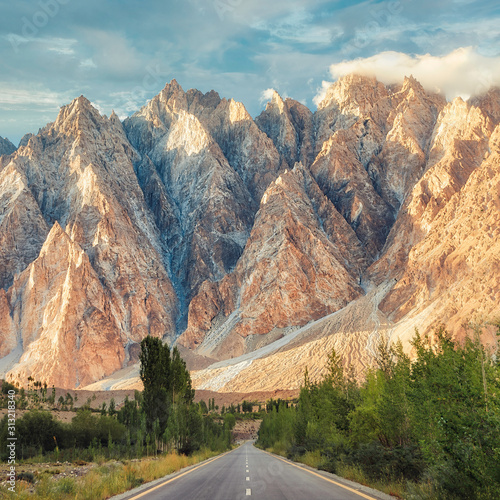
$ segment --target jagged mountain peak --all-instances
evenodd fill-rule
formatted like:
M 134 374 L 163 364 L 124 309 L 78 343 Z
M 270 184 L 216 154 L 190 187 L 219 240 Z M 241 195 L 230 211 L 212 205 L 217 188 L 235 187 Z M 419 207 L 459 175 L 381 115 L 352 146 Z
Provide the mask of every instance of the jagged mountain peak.
M 272 182 L 269 185 L 263 195 L 261 201 L 261 207 L 267 204 L 270 197 L 276 194 L 283 196 L 288 199 L 292 194 L 291 199 L 294 199 L 293 193 L 296 189 L 297 182 L 296 178 L 296 174 L 298 174 L 298 170 L 292 169 L 293 170 L 286 169 Z
M 266 105 L 266 111 L 267 111 L 273 108 L 277 108 L 280 113 L 283 113 L 285 108 L 285 101 L 278 92 L 274 89 L 272 89 L 272 92 L 268 101 Z
M 308 165 L 312 163 L 313 135 L 312 113 L 308 108 L 297 101 L 289 98 L 283 100 L 279 93 L 273 90 L 265 109 L 255 120 L 256 125 L 273 141 L 276 148 L 291 168 L 292 168 L 296 161 L 301 161 Z
M 266 107 L 256 119 L 256 122 L 262 122 L 267 119 L 282 119 L 281 115 L 286 115 L 286 119 L 297 122 L 296 125 L 304 121 L 304 114 L 312 118 L 312 112 L 305 105 L 298 101 L 288 97 L 284 99 L 277 91 L 273 89 L 269 99 L 266 104 Z
M 174 90 L 178 90 L 183 91 L 182 86 L 178 83 L 176 79 L 175 78 L 170 81 L 171 82 L 166 83 L 165 88 L 163 89 Z
M 289 211 L 293 212 L 293 208 L 296 204 L 296 200 L 305 196 L 305 186 L 315 182 L 309 170 L 300 162 L 296 162 L 293 168 L 287 169 L 281 172 L 279 176 L 268 186 L 261 200 L 261 208 L 267 204 L 272 196 L 277 196 L 282 198 L 281 204 Z
M 319 153 L 324 142 L 336 131 L 340 129 L 349 129 L 362 117 L 368 118 L 369 113 L 376 109 L 378 105 L 390 95 L 389 89 L 373 77 L 354 74 L 350 74 L 340 78 L 328 88 L 323 99 L 318 105 L 318 109 L 314 116 L 315 126 L 315 154 Z M 383 117 L 387 115 L 387 111 L 382 113 Z
M 80 95 L 80 96 L 74 99 L 71 103 L 64 107 L 68 109 L 73 112 L 79 113 L 87 111 L 90 112 L 97 112 L 97 111 L 92 104 L 84 95 Z
M 181 85 L 174 79 L 170 80 L 172 81 L 166 83 L 164 87 L 160 92 L 158 95 L 164 97 L 167 101 L 172 95 L 177 94 L 183 94 L 185 93 Z
M 126 128 L 139 118 L 148 122 L 158 129 L 163 124 L 165 131 L 169 129 L 173 121 L 175 121 L 177 116 L 188 114 L 196 118 L 209 131 L 215 128 L 224 127 L 223 123 L 226 118 L 231 123 L 242 121 L 253 121 L 244 104 L 233 99 L 221 98 L 218 92 L 211 90 L 204 94 L 196 89 L 183 90 L 175 79 L 166 84 L 165 88 L 147 104 L 124 122 Z
M 173 109 L 179 108 L 186 109 L 187 105 L 186 93 L 178 82 L 174 78 L 171 82 L 167 83 L 160 93 L 151 100 L 148 106 L 155 102 L 155 103 L 159 102 Z
M 9 155 L 16 151 L 17 148 L 15 146 L 8 138 L 4 138 L 0 137 L 0 156 L 3 155 Z
M 284 100 L 277 90 L 273 89 L 272 88 L 272 93 L 271 100 L 281 101 L 285 101 Z
M 117 323 L 109 313 L 110 303 L 97 273 L 93 268 L 88 257 L 81 247 L 67 235 L 58 222 L 55 222 L 38 256 L 15 280 L 9 292 L 11 305 L 14 312 L 14 326 L 18 326 L 25 351 L 18 364 L 10 373 L 10 378 L 23 384 L 29 375 L 39 380 L 49 382 L 55 379 L 64 387 L 74 387 L 94 381 L 97 372 L 100 378 L 121 368 L 125 355 Z M 65 362 L 72 362 L 72 370 L 67 369 Z
M 122 122 L 119 117 L 115 112 L 113 109 L 112 112 L 109 118 L 109 122 L 113 125 L 113 127 L 121 133 L 125 134 Z
M 425 89 L 423 87 L 418 80 L 413 77 L 413 75 L 408 76 L 405 76 L 403 82 L 401 90 L 401 92 L 407 92 L 411 90 L 412 91 L 416 94 L 419 95 L 425 95 L 426 93 Z
M 264 111 L 254 121 L 242 103 L 212 91 L 184 90 L 175 79 L 122 125 L 115 111 L 107 119 L 82 95 L 61 109 L 57 120 L 35 136 L 22 139 L 26 146 L 12 156 L 0 158 L 0 303 L 0 355 L 9 354 L 25 331 L 24 356 L 16 370 L 22 382 L 31 370 L 69 387 L 97 379 L 137 361 L 140 340 L 146 335 L 167 336 L 197 349 L 194 354 L 216 355 L 219 359 L 250 352 L 349 304 L 358 317 L 382 318 L 378 305 L 397 277 L 409 270 L 399 292 L 383 304 L 383 310 L 396 321 L 414 306 L 408 300 L 414 282 L 425 291 L 414 296 L 427 301 L 436 283 L 449 278 L 438 273 L 443 257 L 435 258 L 427 235 L 446 229 L 438 245 L 454 237 L 455 205 L 476 206 L 484 220 L 471 235 L 461 229 L 454 245 L 464 245 L 464 256 L 477 237 L 487 243 L 496 237 L 495 196 L 499 139 L 500 93 L 494 89 L 475 100 L 444 102 L 444 97 L 427 92 L 412 75 L 396 85 L 386 86 L 369 76 L 348 75 L 333 83 L 315 115 L 301 103 L 273 91 Z M 348 322 L 346 328 L 325 330 L 324 336 L 349 343 L 345 331 L 352 332 L 349 352 L 356 364 L 378 330 L 367 322 L 366 332 Z M 424 280 L 428 265 L 411 249 L 420 242 L 437 270 L 431 281 Z M 53 331 L 70 339 L 52 353 Z M 51 316 L 52 322 L 46 330 L 38 319 Z M 308 350 L 309 334 L 301 334 L 300 343 Z M 45 357 L 56 360 L 60 367 L 45 365 Z M 364 271 L 373 263 L 380 263 L 374 271 Z M 355 303 L 367 305 L 369 310 L 356 309 Z M 409 318 L 408 329 L 419 325 Z M 450 228 L 442 225 L 446 215 Z M 336 317 L 346 317 L 347 308 Z
M 470 102 L 464 101 L 462 97 L 458 96 L 448 103 L 442 110 L 440 114 L 440 126 L 436 131 L 437 135 L 445 129 L 450 129 L 463 131 L 468 130 L 470 131 L 476 127 L 483 128 L 493 131 L 493 124 L 487 114 L 480 107 L 472 105 Z
M 448 103 L 445 96 L 439 92 L 433 92 L 425 89 L 417 79 L 410 75 L 409 77 L 405 76 L 402 84 L 390 87 L 395 92 L 389 95 L 388 99 L 397 101 L 402 98 L 406 101 L 406 107 L 412 107 L 418 114 L 420 106 L 420 113 L 422 109 L 429 106 L 438 111 L 445 107 Z M 430 116 L 425 116 L 425 112 L 420 119 L 425 121 L 429 121 Z M 436 119 L 437 115 L 433 117 Z
M 76 98 L 68 105 L 61 107 L 60 111 L 53 125 L 54 129 L 65 135 L 69 133 L 74 133 L 79 130 L 98 127 L 98 125 L 103 119 L 99 112 L 91 103 L 87 98 L 82 95 L 80 97 Z
M 221 100 L 219 93 L 214 90 L 211 90 L 204 94 L 200 91 L 196 89 L 191 89 L 186 92 L 189 109 L 193 110 L 199 107 L 205 108 L 206 109 L 215 110 L 222 101 L 226 102 L 226 98 Z
M 69 237 L 61 226 L 59 222 L 55 221 L 47 237 L 47 241 L 45 242 L 49 243 L 52 239 L 60 237 L 62 235 Z
M 35 135 L 31 133 L 26 133 L 21 139 L 19 143 L 18 148 L 23 147 L 28 145 L 29 141 L 29 140 Z
M 312 113 L 305 105 L 300 102 L 289 97 L 283 98 L 276 89 L 271 89 L 271 91 L 268 95 L 268 99 L 265 110 L 260 114 L 262 115 L 266 113 L 272 113 L 276 112 L 280 114 L 290 113 L 293 108 L 301 108 L 301 110 L 306 110 L 310 113 Z
M 251 120 L 251 117 L 243 103 L 240 102 L 230 98 L 229 103 L 229 118 L 232 124 L 240 121 Z
M 372 108 L 375 102 L 388 95 L 386 87 L 373 76 L 367 76 L 356 74 L 350 74 L 340 78 L 329 87 L 323 99 L 318 105 L 318 110 L 333 106 L 337 107 L 343 114 L 349 113 L 358 116 Z
M 80 245 L 72 239 L 60 224 L 57 219 L 52 226 L 40 251 L 39 255 L 33 264 L 36 264 L 48 259 L 51 262 L 57 262 L 71 252 L 73 255 L 72 259 L 77 261 L 81 260 L 80 257 L 84 255 L 84 253 Z
M 52 251 L 51 249 L 54 245 L 56 241 L 64 241 L 67 246 L 71 247 L 75 247 L 79 252 L 83 251 L 79 244 L 71 238 L 71 237 L 61 225 L 57 219 L 50 229 L 46 239 L 41 249 L 39 257 L 40 257 L 47 253 Z

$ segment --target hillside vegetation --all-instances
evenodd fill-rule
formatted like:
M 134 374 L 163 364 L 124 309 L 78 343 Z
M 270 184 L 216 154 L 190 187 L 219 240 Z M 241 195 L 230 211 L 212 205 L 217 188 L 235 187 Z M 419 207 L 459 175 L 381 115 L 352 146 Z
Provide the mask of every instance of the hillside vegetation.
M 449 499 L 500 499 L 500 366 L 495 353 L 487 352 L 480 343 L 477 335 L 460 343 L 452 340 L 441 327 L 430 339 L 416 334 L 412 343 L 416 356 L 413 361 L 404 353 L 401 344 L 388 348 L 384 341 L 378 347 L 378 367 L 368 372 L 365 381 L 359 384 L 343 366 L 334 350 L 330 356 L 327 376 L 320 383 L 310 383 L 307 372 L 297 405 L 280 404 L 264 417 L 259 433 L 258 445 L 287 456 L 355 480 L 373 485 L 404 498 Z

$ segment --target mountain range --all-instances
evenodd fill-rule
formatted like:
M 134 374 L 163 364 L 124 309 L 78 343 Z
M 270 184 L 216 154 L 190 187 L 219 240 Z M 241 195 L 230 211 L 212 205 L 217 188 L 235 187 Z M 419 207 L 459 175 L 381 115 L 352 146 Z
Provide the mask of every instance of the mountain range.
M 370 77 L 349 74 L 331 85 L 314 113 L 301 103 L 274 93 L 265 110 L 253 120 L 242 103 L 222 98 L 215 92 L 184 91 L 175 79 L 133 116 L 121 121 L 115 113 L 103 117 L 83 95 L 61 109 L 56 120 L 33 135 L 24 136 L 18 148 L 0 137 L 0 373 L 8 379 L 25 385 L 28 376 L 57 387 L 104 389 L 137 385 L 139 342 L 148 334 L 178 345 L 191 370 L 195 388 L 227 391 L 290 389 L 299 387 L 306 366 L 312 379 L 320 376 L 333 347 L 359 373 L 373 364 L 377 343 L 401 341 L 409 353 L 414 330 L 429 334 L 441 323 L 458 339 L 470 334 L 467 322 L 486 323 L 500 314 L 500 88 L 465 101 L 458 97 L 449 103 L 442 95 L 427 91 L 411 76 L 398 85 L 385 85 Z M 493 329 L 485 325 L 482 342 L 496 347 Z

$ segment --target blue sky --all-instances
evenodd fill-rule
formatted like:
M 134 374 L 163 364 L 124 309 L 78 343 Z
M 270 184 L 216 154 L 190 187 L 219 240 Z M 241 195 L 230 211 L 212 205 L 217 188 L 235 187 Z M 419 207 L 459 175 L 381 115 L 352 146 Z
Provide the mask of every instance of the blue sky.
M 497 0 L 473 1 L 464 0 L 338 1 L 310 0 L 84 0 L 0 0 L 0 136 L 7 136 L 16 144 L 25 132 L 35 132 L 56 117 L 60 107 L 83 93 L 108 116 L 113 108 L 122 118 L 130 114 L 159 92 L 174 77 L 185 89 L 196 88 L 204 92 L 214 89 L 222 96 L 242 101 L 254 117 L 266 106 L 262 95 L 266 89 L 273 88 L 283 95 L 302 101 L 313 109 L 323 88 L 347 71 L 371 72 L 387 83 L 412 71 L 427 87 L 444 92 L 449 98 L 479 92 L 500 81 L 500 6 Z

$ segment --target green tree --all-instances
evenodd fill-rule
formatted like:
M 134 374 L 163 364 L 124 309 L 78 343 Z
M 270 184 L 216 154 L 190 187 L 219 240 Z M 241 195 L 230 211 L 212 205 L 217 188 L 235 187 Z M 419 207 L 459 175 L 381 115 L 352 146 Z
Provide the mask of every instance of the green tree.
M 16 394 L 19 392 L 19 389 L 14 385 L 4 380 L 2 382 L 2 394 L 6 395 L 9 391 L 13 390 Z
M 54 450 L 56 446 L 56 442 L 61 442 L 63 439 L 63 427 L 61 423 L 54 418 L 50 412 L 35 410 L 30 410 L 16 421 L 16 433 L 19 449 L 29 456 L 35 455 L 40 449 L 44 452 Z
M 235 427 L 236 421 L 234 414 L 230 413 L 226 413 L 224 416 L 224 425 L 230 430 L 231 430 Z
M 170 351 L 168 345 L 162 343 L 160 339 L 148 336 L 142 340 L 141 344 L 140 363 L 140 377 L 144 385 L 142 407 L 146 417 L 146 428 L 148 432 L 152 432 L 154 422 L 158 419 L 161 431 L 165 430 L 170 412 L 173 383 L 172 385 Z
M 115 416 L 117 412 L 116 411 L 116 406 L 114 398 L 111 398 L 109 405 L 108 414 L 111 417 Z
M 53 405 L 55 404 L 56 394 L 55 386 L 53 384 L 52 388 L 51 395 L 49 399 L 50 404 Z
M 74 403 L 73 398 L 70 393 L 67 393 L 64 402 L 65 406 L 69 406 L 71 410 L 73 409 L 73 405 Z
M 191 404 L 194 398 L 194 391 L 192 388 L 191 379 L 184 360 L 181 357 L 177 347 L 174 347 L 172 352 L 171 369 L 172 385 L 173 401 L 177 403 Z M 213 398 L 212 403 L 212 409 L 214 409 L 215 404 Z
M 200 400 L 199 404 L 200 410 L 203 415 L 207 414 L 209 411 L 207 406 L 204 400 Z
M 244 400 L 242 404 L 242 411 L 245 413 L 251 413 L 253 410 L 253 405 L 252 403 L 245 400 Z
M 500 434 L 500 416 L 497 398 L 489 407 L 485 387 L 491 386 L 493 393 L 500 394 L 499 373 L 498 365 L 486 354 L 478 339 L 468 339 L 462 344 L 453 341 L 444 329 L 440 328 L 435 334 L 436 342 L 432 344 L 428 338 L 418 336 L 412 341 L 418 357 L 412 366 L 410 398 L 412 405 L 412 420 L 415 434 L 419 440 L 424 457 L 440 487 L 450 494 L 470 498 L 477 498 L 479 493 L 488 489 L 496 495 L 500 493 Z
M 140 373 L 144 388 L 141 398 L 141 407 L 144 423 L 136 433 L 137 450 L 140 454 L 145 438 L 147 444 L 155 441 L 159 444 L 160 439 L 168 449 L 174 448 L 183 453 L 190 453 L 204 445 L 216 449 L 225 449 L 230 443 L 230 433 L 219 423 L 215 423 L 210 415 L 204 416 L 207 411 L 205 403 L 193 404 L 194 393 L 189 372 L 176 347 L 172 351 L 158 339 L 147 337 L 142 341 L 140 359 L 141 364 Z M 119 415 L 120 421 L 131 420 L 134 410 L 127 401 Z M 209 403 L 209 409 L 216 409 L 214 398 Z

